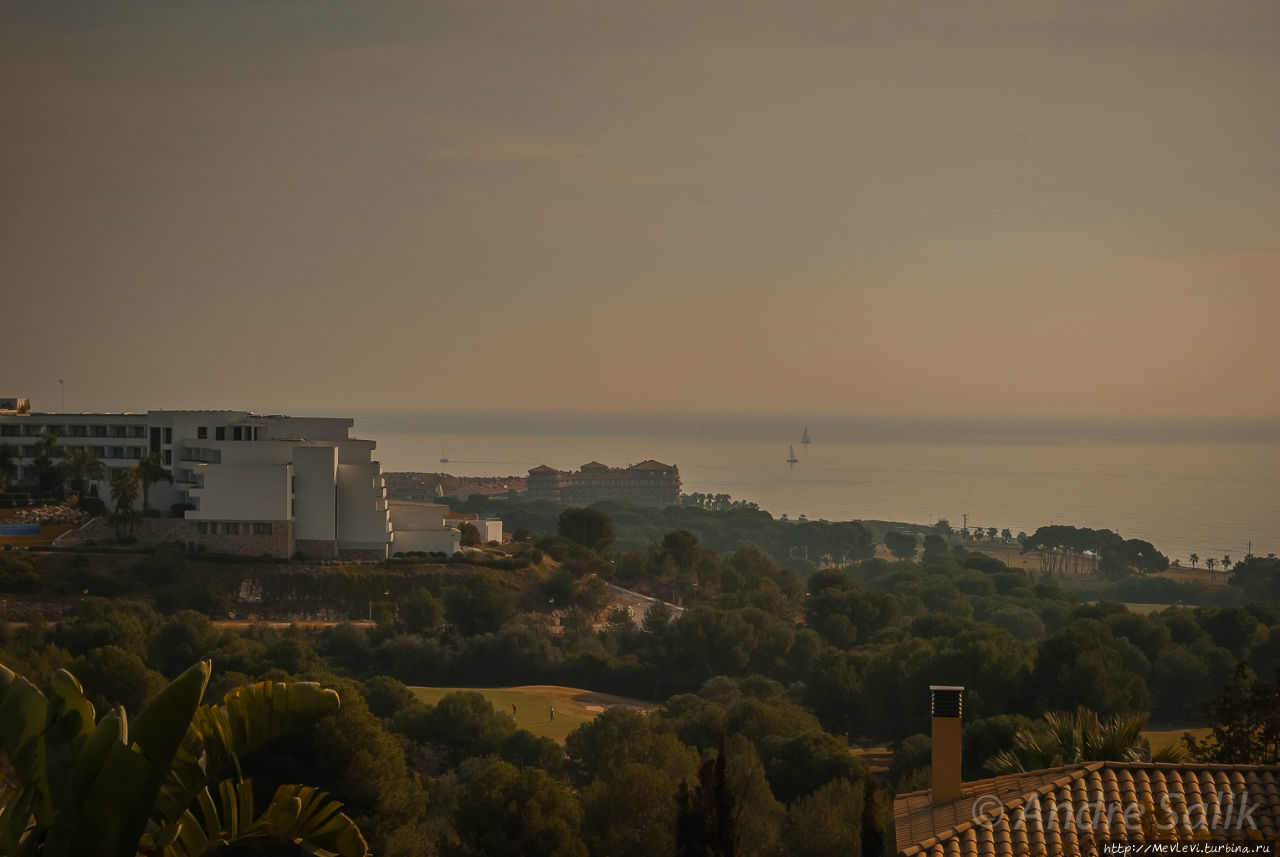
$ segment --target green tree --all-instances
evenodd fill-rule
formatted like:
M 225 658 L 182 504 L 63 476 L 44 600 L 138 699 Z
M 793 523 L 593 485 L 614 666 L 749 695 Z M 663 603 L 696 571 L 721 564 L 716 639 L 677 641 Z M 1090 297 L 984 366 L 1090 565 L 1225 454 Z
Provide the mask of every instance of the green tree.
M 1200 558 L 1197 553 L 1191 553 L 1189 557 L 1189 561 L 1190 561 L 1193 569 L 1196 568 Z
M 566 737 L 565 748 L 571 770 L 577 783 L 585 784 L 625 764 L 640 764 L 660 770 L 673 779 L 690 775 L 696 768 L 696 753 L 671 733 L 657 730 L 652 722 L 641 713 L 624 708 L 610 708 L 592 720 L 578 727 Z
M 770 792 L 759 757 L 751 743 L 743 736 L 735 735 L 722 740 L 715 757 L 704 761 L 699 771 L 696 787 L 682 780 L 677 796 L 677 856 L 684 857 L 747 857 L 772 853 L 778 838 L 785 811 Z
M 464 547 L 475 547 L 483 544 L 479 529 L 473 524 L 468 522 L 464 522 L 459 526 L 460 538 L 460 544 Z
M 140 485 L 144 515 L 150 511 L 149 494 L 151 485 L 161 481 L 172 484 L 173 480 L 172 473 L 163 467 L 160 453 L 153 453 L 140 460 L 136 468 Z
M 763 741 L 760 753 L 763 761 L 771 792 L 781 802 L 790 803 L 801 797 L 811 794 L 831 781 L 840 779 L 861 780 L 866 776 L 865 767 L 851 754 L 848 745 L 829 733 L 814 728 L 792 737 L 771 736 Z
M 847 779 L 836 779 L 790 806 L 783 831 L 783 837 L 789 857 L 825 857 L 836 854 L 858 857 L 863 854 L 861 831 L 865 807 L 865 787 L 862 781 L 854 782 Z
M 916 550 L 916 539 L 914 534 L 900 531 L 890 531 L 885 534 L 885 546 L 898 559 L 905 560 L 914 558 Z
M 925 536 L 923 548 L 923 562 L 927 563 L 935 557 L 940 556 L 945 554 L 948 548 L 944 536 L 932 533 Z
M 11 854 L 96 855 L 187 857 L 203 854 L 218 840 L 227 844 L 293 842 L 350 857 L 362 857 L 368 850 L 358 830 L 321 791 L 299 786 L 281 786 L 263 814 L 255 814 L 252 787 L 239 774 L 239 755 L 336 708 L 337 695 L 313 685 L 264 683 L 234 690 L 217 706 L 198 705 L 210 678 L 207 660 L 183 673 L 146 705 L 137 717 L 127 719 L 124 709 L 114 709 L 99 720 L 76 679 L 63 669 L 53 674 L 51 699 L 25 679 L 0 666 L 0 743 L 16 771 L 19 786 L 7 789 L 0 813 L 0 851 Z
M 1039 689 L 1041 697 L 1038 703 L 1044 710 L 1074 705 L 1083 705 L 1104 715 L 1149 711 L 1149 694 L 1144 677 L 1136 673 L 1125 662 L 1120 649 L 1105 626 L 1096 622 L 1080 622 L 1039 644 L 1030 686 Z
M 1198 740 L 1186 733 L 1182 738 L 1190 754 L 1202 761 L 1231 764 L 1275 764 L 1280 762 L 1280 673 L 1275 684 L 1269 684 L 1252 676 L 1245 664 L 1239 663 L 1219 697 L 1204 705 L 1201 710 L 1211 727 L 1210 735 Z
M 136 654 L 114 645 L 93 648 L 79 657 L 73 665 L 74 671 L 81 678 L 85 696 L 100 710 L 118 707 L 130 710 L 140 710 L 144 704 L 166 685 L 163 675 L 148 668 L 142 659 Z
M 612 519 L 606 513 L 590 508 L 567 508 L 559 515 L 558 532 L 562 536 L 599 553 L 607 551 L 614 541 L 614 531 Z
M 443 594 L 447 619 L 465 636 L 494 632 L 515 615 L 517 606 L 517 593 L 501 580 L 484 574 L 467 577 L 464 582 L 447 587 Z
M 1260 601 L 1280 601 L 1280 560 L 1273 556 L 1264 557 L 1248 556 L 1236 565 L 1230 580 L 1232 585 L 1241 587 L 1248 599 Z
M 431 636 L 437 632 L 444 620 L 445 606 L 442 600 L 438 598 L 429 590 L 423 587 L 417 587 L 399 602 L 399 619 L 410 633 Z
M 459 854 L 478 857 L 586 857 L 588 851 L 581 838 L 582 812 L 580 804 L 568 787 L 552 778 L 544 771 L 535 767 L 518 768 L 506 762 L 489 757 L 467 760 L 460 773 L 461 786 L 454 815 Z
M 497 754 L 516 727 L 511 717 L 495 711 L 492 704 L 479 693 L 468 691 L 455 691 L 444 696 L 438 703 L 412 722 L 403 724 L 404 734 L 416 741 L 437 744 L 448 757 L 451 765 L 457 765 L 469 757 Z
M 643 618 L 643 626 L 644 630 L 651 633 L 658 634 L 665 630 L 672 620 L 673 614 L 669 606 L 661 600 L 657 600 L 648 608 Z
M 652 766 L 635 763 L 627 763 L 613 767 L 604 775 L 592 781 L 582 791 L 585 839 L 591 853 L 616 857 L 667 857 L 675 851 L 676 792 L 677 784 L 668 773 Z
M 675 565 L 680 579 L 690 578 L 702 555 L 696 534 L 682 529 L 669 532 L 663 536 L 662 549 L 665 554 L 671 558 Z

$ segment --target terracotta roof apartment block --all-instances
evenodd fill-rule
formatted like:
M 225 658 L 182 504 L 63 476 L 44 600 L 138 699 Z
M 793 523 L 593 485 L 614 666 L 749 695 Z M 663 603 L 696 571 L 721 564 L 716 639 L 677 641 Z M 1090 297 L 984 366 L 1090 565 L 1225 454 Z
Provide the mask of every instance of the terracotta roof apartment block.
M 679 503 L 681 484 L 677 467 L 652 460 L 647 460 L 625 468 L 613 468 L 595 461 L 585 464 L 576 472 L 562 471 L 543 465 L 530 469 L 527 482 L 529 498 L 538 500 L 584 506 L 603 500 L 618 500 L 638 505 L 657 506 L 675 505 Z

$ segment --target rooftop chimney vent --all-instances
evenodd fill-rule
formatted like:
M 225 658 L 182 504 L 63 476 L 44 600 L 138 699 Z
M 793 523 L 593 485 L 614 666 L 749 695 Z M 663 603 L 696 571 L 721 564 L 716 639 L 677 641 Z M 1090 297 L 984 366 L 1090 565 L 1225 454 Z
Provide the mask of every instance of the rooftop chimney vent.
M 961 762 L 962 724 L 961 717 L 964 688 L 960 686 L 931 686 L 932 740 L 932 767 L 931 802 L 933 806 L 938 807 L 960 800 L 962 796 Z
M 961 718 L 962 714 L 962 705 L 964 689 L 962 686 L 930 686 L 931 696 L 931 709 L 933 717 Z

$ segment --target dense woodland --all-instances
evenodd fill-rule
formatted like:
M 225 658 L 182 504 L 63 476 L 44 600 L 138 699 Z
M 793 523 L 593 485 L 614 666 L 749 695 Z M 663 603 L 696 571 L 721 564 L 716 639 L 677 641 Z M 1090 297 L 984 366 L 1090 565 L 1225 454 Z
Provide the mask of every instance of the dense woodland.
M 0 586 L 11 601 L 71 605 L 63 614 L 3 627 L 0 662 L 41 684 L 59 667 L 73 671 L 100 712 L 119 704 L 134 712 L 170 679 L 205 657 L 214 663 L 208 697 L 260 678 L 316 680 L 340 692 L 339 711 L 243 760 L 245 774 L 264 795 L 280 783 L 315 783 L 343 801 L 376 853 L 404 855 L 880 854 L 893 852 L 893 791 L 921 786 L 928 757 L 928 684 L 966 686 L 965 777 L 987 776 L 986 764 L 1056 710 L 1181 723 L 1230 722 L 1266 709 L 1280 658 L 1280 560 L 1250 556 L 1234 568 L 1231 587 L 1193 587 L 1143 575 L 1137 562 L 1086 589 L 1036 579 L 985 554 L 936 545 L 917 560 L 873 559 L 870 534 L 857 523 L 780 523 L 751 508 L 646 510 L 602 509 L 531 511 L 513 525 L 527 541 L 511 556 L 483 553 L 439 563 L 406 556 L 380 565 L 200 564 L 179 555 L 0 555 Z M 554 683 L 654 700 L 650 715 L 615 708 L 571 734 L 563 747 L 521 729 L 474 693 L 453 694 L 432 707 L 416 701 L 405 685 L 501 686 Z M 301 616 L 374 617 L 372 627 L 344 623 L 322 630 L 220 629 L 209 620 L 243 609 L 248 573 L 256 611 Z M 1204 758 L 1276 762 L 1274 746 L 1225 729 L 1190 748 Z M 660 604 L 636 627 L 629 616 L 609 610 L 608 580 L 685 602 L 681 618 Z M 897 752 L 890 774 L 871 776 L 849 743 L 886 743 Z M 823 569 L 785 556 L 797 534 L 844 565 Z M 1120 601 L 1184 603 L 1141 616 Z

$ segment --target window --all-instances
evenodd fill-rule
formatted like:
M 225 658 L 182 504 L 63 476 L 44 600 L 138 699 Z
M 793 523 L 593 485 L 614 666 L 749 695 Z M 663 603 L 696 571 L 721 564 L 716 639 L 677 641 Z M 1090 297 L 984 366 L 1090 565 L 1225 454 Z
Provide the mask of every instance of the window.
M 215 427 L 215 439 L 220 441 L 226 439 L 226 432 L 225 427 L 221 426 Z
M 172 465 L 173 454 L 171 449 L 164 449 L 162 456 L 163 464 L 166 466 Z
M 164 444 L 172 444 L 173 440 L 173 431 L 171 427 L 165 427 L 164 430 Z
M 125 456 L 123 447 L 116 446 L 108 447 L 108 458 L 117 459 L 124 458 Z
M 223 524 L 223 532 L 227 535 L 240 535 L 240 526 L 239 522 L 227 522 Z
M 204 521 L 196 522 L 196 533 L 199 535 L 208 535 L 209 529 L 208 523 Z
M 208 435 L 208 427 L 204 426 L 197 426 L 197 439 L 207 439 Z
M 268 522 L 269 523 L 253 523 L 253 535 L 272 535 L 272 524 Z
M 239 441 L 243 440 L 243 430 L 241 426 L 237 426 L 233 428 L 233 440 Z
M 129 453 L 128 457 L 134 459 L 141 460 L 143 457 L 143 448 L 139 447 L 129 447 L 128 452 Z

